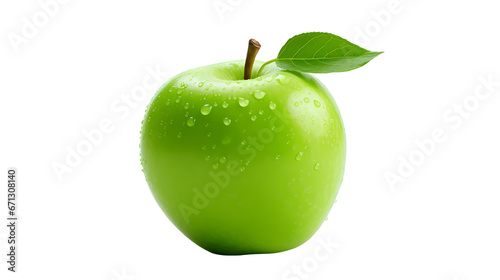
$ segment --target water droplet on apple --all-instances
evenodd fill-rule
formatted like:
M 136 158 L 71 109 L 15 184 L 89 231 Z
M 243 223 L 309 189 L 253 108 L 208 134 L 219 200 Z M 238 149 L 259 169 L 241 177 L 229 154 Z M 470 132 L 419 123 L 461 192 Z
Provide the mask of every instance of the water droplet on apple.
M 218 169 L 219 165 L 219 163 L 214 163 L 212 166 L 213 169 Z
M 210 156 L 208 154 L 205 158 L 206 161 L 209 161 L 210 160 Z
M 319 101 L 315 100 L 314 101 L 314 105 L 318 108 L 322 107 L 321 106 L 321 103 Z
M 320 166 L 320 163 L 319 162 L 314 165 L 314 170 L 319 170 Z
M 276 109 L 276 104 L 275 103 L 271 101 L 269 105 L 269 108 L 272 110 Z
M 257 118 L 256 114 L 255 116 L 254 114 L 251 118 L 252 121 L 255 121 Z
M 304 102 L 306 103 L 310 102 L 310 99 L 306 97 L 305 99 L 304 97 Z
M 253 93 L 254 97 L 258 99 L 261 99 L 267 94 L 263 91 L 259 90 L 255 90 Z
M 198 87 L 200 87 L 204 86 L 204 82 L 199 82 L 198 85 Z
M 184 109 L 188 109 L 189 107 L 189 103 L 187 103 L 184 105 Z
M 226 101 L 225 100 L 222 104 L 223 109 L 224 108 L 227 108 L 229 105 L 230 104 Z
M 200 111 L 202 115 L 206 115 L 210 114 L 211 110 L 212 110 L 212 106 L 208 105 L 210 104 L 206 104 L 202 106 L 200 110 Z
M 297 153 L 295 160 L 296 159 L 298 161 L 302 159 L 303 153 L 304 152 L 301 152 Z
M 249 100 L 242 97 L 239 97 L 238 102 L 241 107 L 244 107 L 248 106 L 249 102 Z
M 229 145 L 227 144 L 231 143 L 231 138 L 230 137 L 226 137 L 222 140 L 222 144 L 225 145 Z
M 274 79 L 278 81 L 278 83 L 283 84 L 281 85 L 286 84 L 290 81 L 284 76 L 285 75 L 280 74 Z
M 219 161 L 221 163 L 225 163 L 226 161 L 226 157 L 222 156 Z
M 195 125 L 195 119 L 192 117 L 190 117 L 187 121 L 187 125 L 191 127 Z
M 231 120 L 229 118 L 225 117 L 223 120 L 223 123 L 227 126 L 231 124 Z
M 296 107 L 299 106 L 299 102 L 295 102 L 294 104 Z
M 175 101 L 177 103 L 179 103 L 181 99 L 181 96 L 178 96 Z
M 180 131 L 177 135 L 177 138 L 181 138 L 182 137 L 182 133 Z

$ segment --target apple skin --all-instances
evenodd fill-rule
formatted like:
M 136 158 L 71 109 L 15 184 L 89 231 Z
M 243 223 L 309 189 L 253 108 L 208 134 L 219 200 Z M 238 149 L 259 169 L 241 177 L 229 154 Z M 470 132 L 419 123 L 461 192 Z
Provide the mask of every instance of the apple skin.
M 153 195 L 160 207 L 177 228 L 196 244 L 213 253 L 227 255 L 280 252 L 294 248 L 306 242 L 318 229 L 326 218 L 334 202 L 342 181 L 345 165 L 346 148 L 344 126 L 336 103 L 324 85 L 311 75 L 280 69 L 270 64 L 257 78 L 257 71 L 263 63 L 256 60 L 251 80 L 243 80 L 244 60 L 211 65 L 187 71 L 172 78 L 160 88 L 147 108 L 141 131 L 141 161 L 146 179 Z

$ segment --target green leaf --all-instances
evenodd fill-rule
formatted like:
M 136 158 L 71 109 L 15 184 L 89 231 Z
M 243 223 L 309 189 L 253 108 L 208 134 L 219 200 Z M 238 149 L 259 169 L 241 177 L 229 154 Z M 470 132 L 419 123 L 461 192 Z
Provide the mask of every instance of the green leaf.
M 265 64 L 275 62 L 277 66 L 287 70 L 291 70 L 310 73 L 319 73 L 342 72 L 349 71 L 361 67 L 383 52 L 372 52 L 362 48 L 338 36 L 329 33 L 315 32 L 305 33 L 293 37 L 287 41 L 280 51 L 277 58 L 267 62 Z

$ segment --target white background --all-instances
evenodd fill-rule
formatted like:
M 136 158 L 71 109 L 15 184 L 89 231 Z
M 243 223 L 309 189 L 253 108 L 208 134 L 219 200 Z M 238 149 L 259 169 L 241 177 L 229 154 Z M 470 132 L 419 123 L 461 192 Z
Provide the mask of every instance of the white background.
M 104 279 L 108 280 L 203 279 L 301 279 L 299 275 L 283 277 L 296 266 L 308 270 L 301 278 L 314 279 L 455 280 L 500 279 L 500 131 L 500 86 L 493 87 L 490 96 L 478 101 L 474 94 L 482 76 L 500 82 L 499 4 L 490 0 L 462 1 L 399 0 L 327 1 L 227 1 L 153 1 L 85 1 L 71 0 L 59 5 L 44 25 L 41 4 L 49 1 L 2 1 L 0 5 L 0 110 L 2 187 L 6 185 L 7 168 L 13 166 L 19 169 L 19 261 L 17 274 L 7 273 L 5 262 L 7 229 L 3 218 L 0 229 L 1 279 Z M 331 92 L 341 110 L 347 133 L 348 152 L 345 179 L 329 218 L 315 236 L 301 247 L 284 253 L 233 257 L 213 255 L 196 246 L 179 232 L 156 205 L 143 177 L 139 159 L 139 131 L 144 109 L 156 90 L 148 90 L 146 96 L 134 104 L 127 116 L 112 109 L 148 76 L 148 69 L 158 68 L 167 73 L 162 79 L 188 69 L 245 57 L 248 38 L 257 38 L 262 45 L 258 60 L 273 59 L 289 37 L 309 30 L 331 32 L 371 50 L 386 52 L 359 70 L 318 76 Z M 74 148 L 85 139 L 82 131 L 96 129 L 105 118 L 113 122 L 113 129 L 86 157 L 59 180 L 52 167 L 55 162 L 64 163 L 68 147 Z M 415 142 L 430 137 L 435 129 L 441 129 L 447 138 L 420 161 L 411 174 L 397 173 L 401 160 L 420 153 Z M 325 261 L 314 260 L 314 254 L 322 242 L 330 239 L 338 245 Z M 34 15 L 39 26 L 27 37 L 21 34 L 26 20 L 33 22 Z M 404 181 L 391 188 L 385 178 L 387 172 L 404 177 Z M 459 123 L 453 110 L 465 101 L 469 110 Z M 6 191 L 1 191 L 1 217 L 6 216 Z M 21 45 L 12 44 L 11 36 L 24 36 Z M 214 5 L 230 7 L 227 11 L 217 11 Z M 455 117 L 454 121 L 445 120 L 446 113 Z

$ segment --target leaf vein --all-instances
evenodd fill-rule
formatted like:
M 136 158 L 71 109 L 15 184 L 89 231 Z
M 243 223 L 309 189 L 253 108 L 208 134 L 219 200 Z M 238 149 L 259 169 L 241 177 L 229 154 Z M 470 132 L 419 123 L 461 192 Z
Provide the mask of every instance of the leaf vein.
M 318 35 L 314 37 L 313 37 L 310 39 L 303 45 L 298 49 L 292 57 L 292 58 L 296 57 L 297 54 L 307 45 L 313 40 L 321 36 L 322 35 Z

